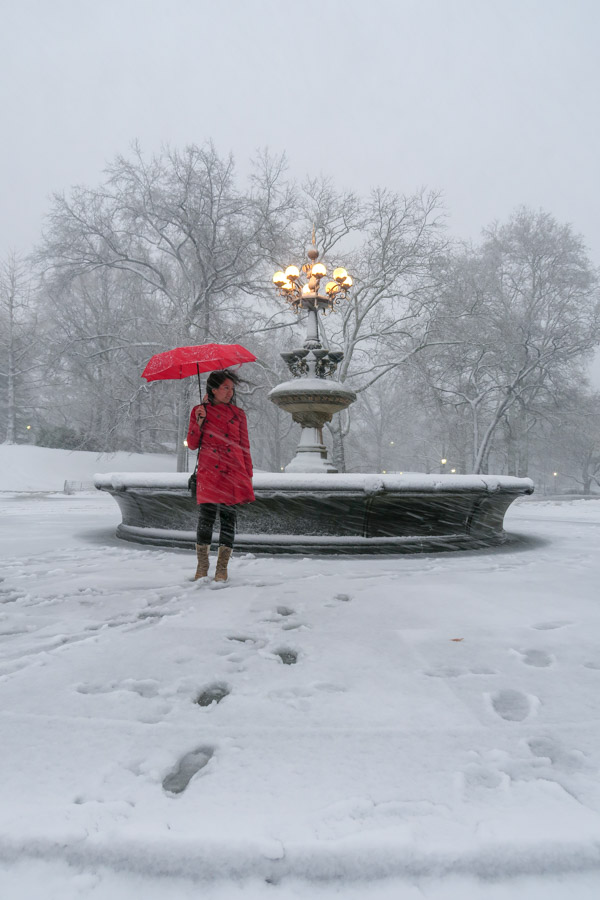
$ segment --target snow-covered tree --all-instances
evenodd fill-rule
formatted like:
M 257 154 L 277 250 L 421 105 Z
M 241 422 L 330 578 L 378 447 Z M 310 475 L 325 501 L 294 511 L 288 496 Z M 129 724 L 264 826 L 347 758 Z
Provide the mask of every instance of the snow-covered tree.
M 19 422 L 23 420 L 25 412 L 32 409 L 28 391 L 32 374 L 36 363 L 35 351 L 39 335 L 36 329 L 35 312 L 31 302 L 31 279 L 29 269 L 24 259 L 15 252 L 9 252 L 0 263 L 0 385 L 2 389 L 2 416 L 4 420 L 5 442 L 10 444 L 17 443 Z
M 305 230 L 312 220 L 321 259 L 330 266 L 344 264 L 355 281 L 348 300 L 340 302 L 332 315 L 320 320 L 328 345 L 345 353 L 336 377 L 360 394 L 380 379 L 399 367 L 430 343 L 430 325 L 435 299 L 427 288 L 431 283 L 431 263 L 444 247 L 443 215 L 438 194 L 423 191 L 413 195 L 401 195 L 382 188 L 373 190 L 367 198 L 359 198 L 354 193 L 338 191 L 328 179 L 311 180 L 305 185 L 302 212 Z M 331 427 L 334 460 L 341 471 L 345 471 L 344 442 L 353 414 L 351 410 L 334 417 Z
M 506 225 L 494 225 L 484 233 L 483 244 L 444 261 L 438 275 L 439 304 L 432 335 L 439 344 L 422 359 L 424 376 L 435 395 L 470 421 L 472 472 L 484 471 L 499 427 L 503 424 L 507 433 L 527 427 L 526 412 L 533 410 L 545 393 L 568 381 L 573 366 L 600 342 L 600 308 L 597 277 L 588 259 L 581 239 L 547 213 L 520 209 Z

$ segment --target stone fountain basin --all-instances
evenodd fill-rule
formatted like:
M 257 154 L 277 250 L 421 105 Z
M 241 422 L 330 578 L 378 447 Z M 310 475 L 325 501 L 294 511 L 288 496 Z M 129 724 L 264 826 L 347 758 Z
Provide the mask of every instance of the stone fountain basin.
M 279 407 L 292 414 L 293 419 L 304 427 L 312 427 L 321 428 L 327 421 L 331 421 L 333 414 L 346 408 L 356 400 L 356 393 L 338 382 L 319 378 L 299 378 L 279 384 L 269 392 L 269 399 Z
M 259 473 L 253 479 L 256 502 L 239 506 L 236 546 L 237 551 L 301 553 L 397 553 L 476 548 L 500 544 L 509 539 L 503 527 L 504 515 L 510 504 L 520 496 L 534 493 L 531 479 L 488 475 L 439 475 L 291 474 Z M 111 493 L 121 508 L 122 522 L 117 529 L 117 536 L 126 540 L 162 546 L 194 547 L 198 508 L 187 489 L 188 473 L 109 473 L 94 476 L 96 488 Z

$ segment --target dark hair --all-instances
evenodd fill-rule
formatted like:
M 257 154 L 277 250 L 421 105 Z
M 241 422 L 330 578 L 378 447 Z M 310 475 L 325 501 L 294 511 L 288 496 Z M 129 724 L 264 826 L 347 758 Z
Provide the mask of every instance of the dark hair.
M 214 398 L 213 394 L 214 390 L 218 388 L 227 380 L 231 380 L 235 386 L 238 386 L 242 380 L 236 372 L 225 369 L 211 372 L 207 379 L 206 385 L 209 402 L 214 402 Z M 235 390 L 231 401 L 235 404 L 236 399 Z

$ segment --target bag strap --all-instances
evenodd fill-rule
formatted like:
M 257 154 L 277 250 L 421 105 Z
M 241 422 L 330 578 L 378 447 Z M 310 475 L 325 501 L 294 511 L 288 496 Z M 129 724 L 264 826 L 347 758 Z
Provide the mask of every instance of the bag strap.
M 196 475 L 198 467 L 199 459 L 199 454 L 201 449 L 202 443 L 203 431 L 205 426 L 204 425 L 199 429 L 200 433 L 199 438 L 199 442 L 197 450 L 197 455 L 195 467 L 194 471 L 194 475 Z

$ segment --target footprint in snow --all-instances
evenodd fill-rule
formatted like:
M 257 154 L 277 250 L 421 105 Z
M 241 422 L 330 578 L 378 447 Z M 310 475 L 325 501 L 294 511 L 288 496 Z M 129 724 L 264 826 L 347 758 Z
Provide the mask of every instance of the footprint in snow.
M 137 618 L 139 620 L 145 621 L 148 620 L 157 620 L 161 619 L 166 616 L 170 615 L 174 615 L 174 613 L 169 613 L 161 612 L 155 609 L 147 609 L 149 610 L 144 610 L 138 613 Z
M 524 664 L 534 667 L 540 667 L 542 668 L 551 666 L 553 663 L 553 657 L 545 651 L 536 649 L 527 649 L 523 651 L 517 651 L 521 657 Z
M 539 759 L 546 759 L 550 761 L 551 765 L 570 770 L 579 770 L 589 766 L 584 754 L 580 751 L 576 750 L 566 750 L 561 747 L 552 739 L 548 737 L 538 737 L 530 739 L 527 743 L 532 754 Z
M 144 698 L 155 698 L 158 694 L 159 682 L 150 679 L 144 680 L 133 680 L 129 679 L 120 683 L 101 684 L 85 683 L 76 686 L 76 690 L 80 693 L 85 694 L 98 694 L 115 693 L 121 691 L 125 691 L 135 693 Z
M 186 754 L 182 757 L 174 770 L 166 776 L 162 783 L 163 789 L 170 794 L 179 794 L 185 791 L 193 777 L 207 765 L 214 753 L 214 748 L 206 746 L 202 746 Z
M 444 678 L 455 678 L 468 675 L 486 676 L 497 675 L 496 671 L 485 666 L 476 666 L 469 670 L 459 668 L 450 666 L 441 666 L 434 669 L 425 670 L 424 674 L 429 677 Z
M 301 629 L 309 629 L 311 627 L 302 622 L 294 621 L 296 622 L 287 622 L 282 625 L 282 630 L 288 631 L 292 630 Z
M 279 616 L 286 617 L 293 615 L 296 612 L 292 608 L 282 605 L 276 607 L 276 611 Z
M 348 602 L 352 599 L 350 594 L 345 593 L 338 593 L 332 596 L 332 600 L 324 603 L 324 606 L 329 607 L 337 607 L 339 602 Z
M 435 669 L 426 670 L 424 674 L 429 677 L 442 678 L 456 678 L 466 673 L 465 670 L 447 666 L 441 666 Z
M 465 793 L 468 795 L 476 794 L 483 789 L 484 791 L 497 789 L 502 784 L 505 777 L 502 773 L 494 769 L 479 765 L 471 764 L 465 770 L 463 777 Z
M 280 658 L 284 665 L 292 665 L 296 664 L 298 655 L 296 651 L 288 648 L 282 648 L 279 650 L 275 651 L 275 655 Z
M 542 622 L 532 625 L 531 627 L 537 630 L 553 630 L 575 624 L 571 621 L 567 620 L 553 620 L 555 621 Z
M 27 595 L 20 591 L 16 590 L 4 589 L 0 589 L 0 603 L 12 603 L 25 597 Z
M 510 721 L 519 722 L 524 720 L 532 713 L 532 704 L 530 698 L 521 692 L 513 689 L 505 689 L 491 695 L 491 703 L 496 714 L 506 721 Z
M 220 682 L 209 685 L 202 690 L 194 702 L 203 707 L 211 706 L 213 703 L 218 704 L 230 693 L 230 688 L 224 683 Z
M 594 670 L 600 670 L 600 661 L 595 661 L 591 660 L 593 661 L 588 661 L 583 663 L 584 667 Z

